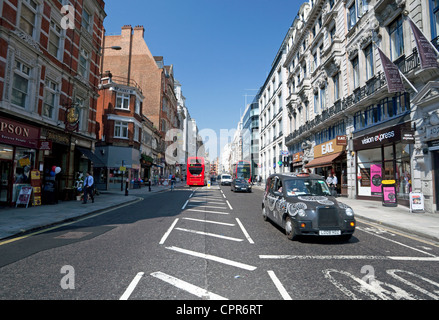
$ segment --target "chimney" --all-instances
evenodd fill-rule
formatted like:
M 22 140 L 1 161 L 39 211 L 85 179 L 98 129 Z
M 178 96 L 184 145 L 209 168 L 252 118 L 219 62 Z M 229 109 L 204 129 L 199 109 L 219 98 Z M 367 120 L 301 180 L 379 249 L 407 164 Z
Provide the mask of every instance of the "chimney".
M 137 37 L 141 37 L 142 39 L 144 38 L 144 34 L 145 30 L 143 26 L 139 25 L 135 27 L 134 28 L 134 36 Z

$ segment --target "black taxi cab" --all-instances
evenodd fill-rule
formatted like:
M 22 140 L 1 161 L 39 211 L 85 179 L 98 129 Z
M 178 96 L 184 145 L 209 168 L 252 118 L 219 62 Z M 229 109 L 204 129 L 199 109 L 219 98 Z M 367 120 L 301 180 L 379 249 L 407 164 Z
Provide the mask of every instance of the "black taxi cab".
M 300 236 L 337 236 L 347 241 L 351 238 L 355 230 L 356 222 L 352 208 L 333 197 L 330 189 L 322 176 L 313 174 L 303 173 L 284 173 L 282 174 L 271 174 L 267 180 L 262 205 L 262 215 L 265 220 L 270 220 L 284 229 L 286 234 L 289 239 L 293 240 Z

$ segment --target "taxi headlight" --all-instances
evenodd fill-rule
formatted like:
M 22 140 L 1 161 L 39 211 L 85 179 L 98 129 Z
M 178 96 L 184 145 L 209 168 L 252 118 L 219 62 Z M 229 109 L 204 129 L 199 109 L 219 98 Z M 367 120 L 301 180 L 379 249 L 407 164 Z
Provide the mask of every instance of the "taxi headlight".
M 298 215 L 301 217 L 305 217 L 306 215 L 306 213 L 304 209 L 299 209 L 298 211 Z
M 345 211 L 346 215 L 352 217 L 354 214 L 354 212 L 352 208 L 346 208 Z

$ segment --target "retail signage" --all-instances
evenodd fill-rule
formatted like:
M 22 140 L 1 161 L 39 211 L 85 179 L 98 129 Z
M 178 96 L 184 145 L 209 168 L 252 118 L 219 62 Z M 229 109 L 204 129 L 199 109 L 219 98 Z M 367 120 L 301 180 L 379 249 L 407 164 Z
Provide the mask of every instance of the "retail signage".
M 36 127 L 31 126 L 12 120 L 4 118 L 0 118 L 0 143 L 25 147 L 36 149 L 38 148 L 38 142 L 40 135 L 40 129 Z
M 65 121 L 65 130 L 69 132 L 77 131 L 79 127 L 79 119 L 80 115 L 79 108 L 75 105 L 71 105 L 66 108 Z
M 414 131 L 412 130 L 402 130 L 401 133 L 401 139 L 402 143 L 410 144 L 414 144 L 415 142 Z
M 381 164 L 371 164 L 370 168 L 371 186 L 371 194 L 374 195 L 380 195 L 382 191 L 381 187 L 382 185 L 382 169 Z
M 43 140 L 39 140 L 39 142 L 38 149 L 41 150 L 48 151 L 52 150 L 52 141 Z
M 402 132 L 407 133 L 412 133 L 411 129 L 406 127 L 405 125 L 399 125 L 393 127 L 384 129 L 358 138 L 354 139 L 354 150 L 359 150 L 373 148 L 378 147 L 384 144 L 400 141 L 402 136 Z M 405 143 L 410 143 L 409 141 L 411 138 L 407 134 Z
M 387 83 L 388 91 L 390 93 L 401 92 L 405 92 L 405 88 L 399 69 L 381 50 L 377 47 L 381 61 Z
M 395 180 L 383 180 L 382 182 L 383 202 L 383 206 L 397 206 L 396 189 Z
M 408 20 L 412 30 L 415 40 L 415 41 L 417 47 L 420 60 L 421 68 L 425 69 L 430 68 L 438 68 L 439 66 L 437 60 L 437 56 L 436 51 L 432 44 L 424 35 L 412 20 L 408 16 Z
M 338 145 L 347 146 L 347 136 L 345 135 L 341 136 L 337 136 L 336 139 L 336 144 Z
M 293 163 L 302 162 L 303 160 L 303 152 L 297 152 L 299 153 L 295 153 L 293 156 Z
M 334 139 L 327 142 L 314 147 L 314 158 L 316 158 L 332 154 L 341 152 L 345 150 L 345 146 L 343 145 L 338 145 L 337 143 L 337 139 Z
M 410 193 L 409 197 L 410 205 L 410 210 L 411 212 L 418 211 L 424 211 L 424 197 L 422 193 Z

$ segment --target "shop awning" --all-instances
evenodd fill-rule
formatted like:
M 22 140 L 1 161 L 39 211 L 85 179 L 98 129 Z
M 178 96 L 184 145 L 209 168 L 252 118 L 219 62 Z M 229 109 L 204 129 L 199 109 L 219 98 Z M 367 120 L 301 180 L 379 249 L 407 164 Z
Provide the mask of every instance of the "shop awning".
M 306 165 L 305 164 L 305 168 L 314 168 L 325 167 L 331 165 L 335 159 L 336 159 L 343 154 L 344 154 L 344 152 L 341 152 L 337 153 L 321 157 L 315 159 L 311 161 Z
M 105 163 L 99 158 L 90 150 L 85 148 L 77 147 L 75 148 L 79 151 L 86 157 L 91 161 L 92 161 L 94 166 L 97 167 L 106 167 Z

